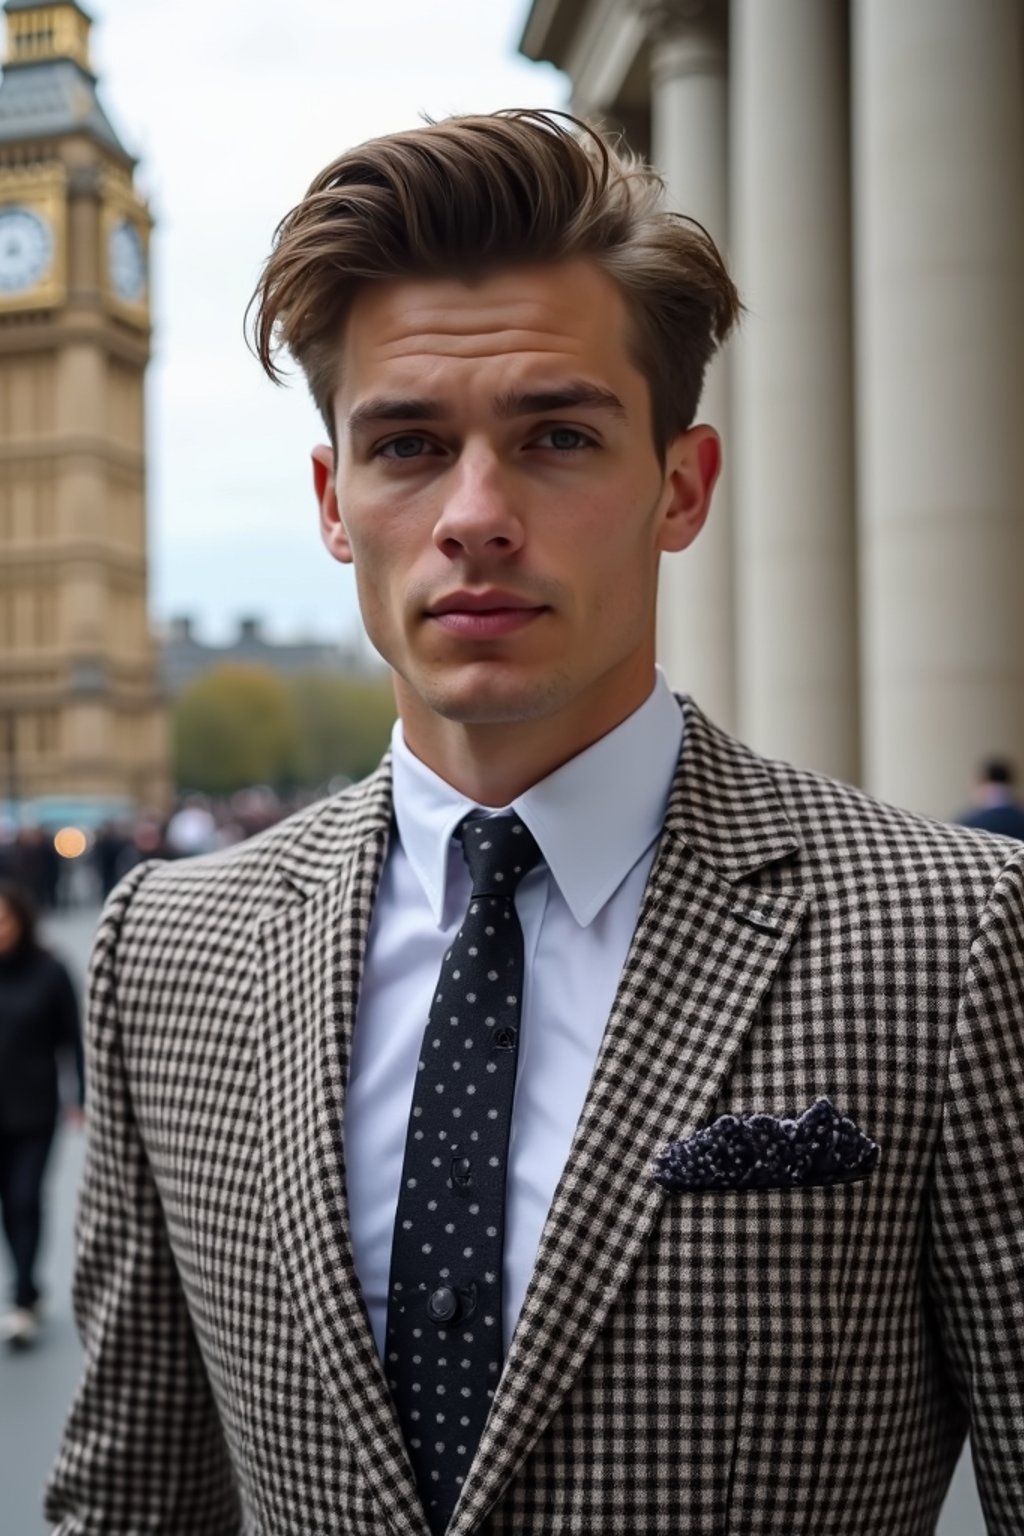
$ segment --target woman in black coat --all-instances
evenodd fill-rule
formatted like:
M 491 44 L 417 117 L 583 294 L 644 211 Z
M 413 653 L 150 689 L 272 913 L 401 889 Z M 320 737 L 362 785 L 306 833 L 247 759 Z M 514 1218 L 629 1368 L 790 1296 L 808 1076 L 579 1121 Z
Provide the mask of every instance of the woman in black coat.
M 11 1346 L 31 1345 L 37 1333 L 39 1295 L 34 1273 L 40 1237 L 43 1178 L 59 1115 L 58 1058 L 63 1050 L 74 1054 L 80 1105 L 84 1097 L 84 1072 L 77 1000 L 69 975 L 62 963 L 39 943 L 32 902 L 19 886 L 0 881 L 0 1215 L 14 1267 L 13 1305 L 0 1319 L 0 1334 Z

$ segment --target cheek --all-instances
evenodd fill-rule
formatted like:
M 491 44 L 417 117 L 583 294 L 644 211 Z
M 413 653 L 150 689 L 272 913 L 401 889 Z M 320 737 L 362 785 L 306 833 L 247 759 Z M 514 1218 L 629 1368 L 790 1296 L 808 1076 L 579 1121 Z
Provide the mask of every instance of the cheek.
M 352 505 L 344 520 L 357 580 L 362 592 L 365 581 L 368 588 L 371 579 L 375 586 L 385 579 L 390 565 L 389 551 L 393 544 L 393 536 L 384 508 L 378 508 L 371 504 Z
M 608 509 L 608 517 L 584 544 L 576 546 L 573 558 L 578 562 L 581 548 L 586 548 L 586 577 L 581 577 L 589 591 L 591 612 L 600 627 L 609 632 L 642 632 L 649 624 L 655 611 L 658 567 L 652 520 L 647 507 L 624 512 L 622 501 Z
M 349 522 L 348 532 L 361 608 L 367 622 L 373 614 L 379 621 L 389 615 L 396 617 L 403 604 L 418 555 L 418 547 L 408 537 L 393 514 L 389 517 L 387 509 L 381 508 L 377 516 L 371 508 L 366 516 L 363 510 Z
M 654 522 L 649 505 L 631 506 L 623 499 L 615 499 L 601 504 L 587 521 L 586 530 L 578 529 L 571 543 L 570 559 L 575 563 L 584 559 L 592 581 L 607 589 L 612 602 L 620 591 L 623 596 L 649 583 L 657 568 Z

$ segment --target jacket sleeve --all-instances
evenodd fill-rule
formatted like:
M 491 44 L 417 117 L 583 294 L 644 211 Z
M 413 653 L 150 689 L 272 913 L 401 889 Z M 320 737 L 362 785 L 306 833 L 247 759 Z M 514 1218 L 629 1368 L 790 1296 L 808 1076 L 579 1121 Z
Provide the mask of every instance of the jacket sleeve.
M 83 1375 L 68 1416 L 59 1453 L 46 1490 L 45 1513 L 58 1536 L 233 1536 L 242 1529 L 238 1498 L 210 1387 L 189 1319 L 147 1157 L 135 1121 L 122 1056 L 117 1007 L 117 954 L 119 938 L 129 906 L 153 866 L 140 865 L 113 893 L 102 917 L 90 966 L 86 1034 L 89 1100 L 86 1160 L 76 1223 L 77 1250 L 73 1294 L 75 1317 L 85 1354 Z
M 989 1536 L 1020 1536 L 1024 1496 L 1024 1443 L 1021 1408 L 1024 1377 L 1024 1007 L 1024 854 L 1019 854 L 1003 869 L 983 913 L 965 974 L 950 1055 L 942 1129 L 930 1193 L 928 1279 L 934 1310 L 955 1384 L 969 1412 L 972 1457 Z

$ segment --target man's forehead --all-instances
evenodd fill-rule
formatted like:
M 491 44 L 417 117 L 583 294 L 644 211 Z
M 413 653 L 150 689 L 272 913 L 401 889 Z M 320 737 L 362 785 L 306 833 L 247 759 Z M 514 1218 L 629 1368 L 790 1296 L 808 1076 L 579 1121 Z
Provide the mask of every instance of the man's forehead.
M 525 268 L 499 272 L 473 283 L 453 278 L 405 279 L 370 285 L 358 296 L 348 318 L 342 349 L 341 386 L 348 405 L 367 388 L 386 382 L 389 388 L 422 387 L 462 364 L 475 365 L 494 359 L 501 367 L 514 366 L 517 378 L 524 383 L 586 373 L 604 376 L 626 362 L 625 305 L 614 283 L 591 263 L 573 262 L 547 268 Z
M 578 260 L 553 265 L 504 269 L 474 280 L 451 277 L 393 279 L 368 285 L 357 295 L 350 312 L 346 334 L 347 348 L 357 351 L 370 349 L 385 356 L 411 349 L 421 343 L 460 355 L 481 341 L 485 348 L 497 341 L 512 348 L 544 350 L 567 346 L 574 350 L 591 335 L 602 335 L 626 307 L 614 282 L 592 263 Z

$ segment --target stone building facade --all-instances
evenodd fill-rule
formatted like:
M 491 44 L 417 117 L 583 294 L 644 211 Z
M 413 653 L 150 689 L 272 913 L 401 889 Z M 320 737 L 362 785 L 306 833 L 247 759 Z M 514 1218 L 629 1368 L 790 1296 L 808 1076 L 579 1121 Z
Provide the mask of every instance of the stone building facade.
M 99 100 L 89 54 L 90 18 L 75 0 L 6 0 L 7 48 L 0 91 L 0 801 L 45 795 L 124 796 L 152 806 L 168 799 L 169 779 L 165 715 L 148 621 L 144 377 L 150 350 L 148 255 L 151 218 L 134 185 L 135 162 L 122 145 Z
M 942 816 L 962 802 L 979 755 L 1002 752 L 1024 765 L 1024 2 L 1009 0 L 533 0 L 520 46 L 528 57 L 557 64 L 572 80 L 572 108 L 614 124 L 664 172 L 672 206 L 699 219 L 724 247 L 748 308 L 742 330 L 710 372 L 700 415 L 722 430 L 727 465 L 710 523 L 691 552 L 665 563 L 660 646 L 669 678 L 757 748 L 863 785 L 891 801 Z

